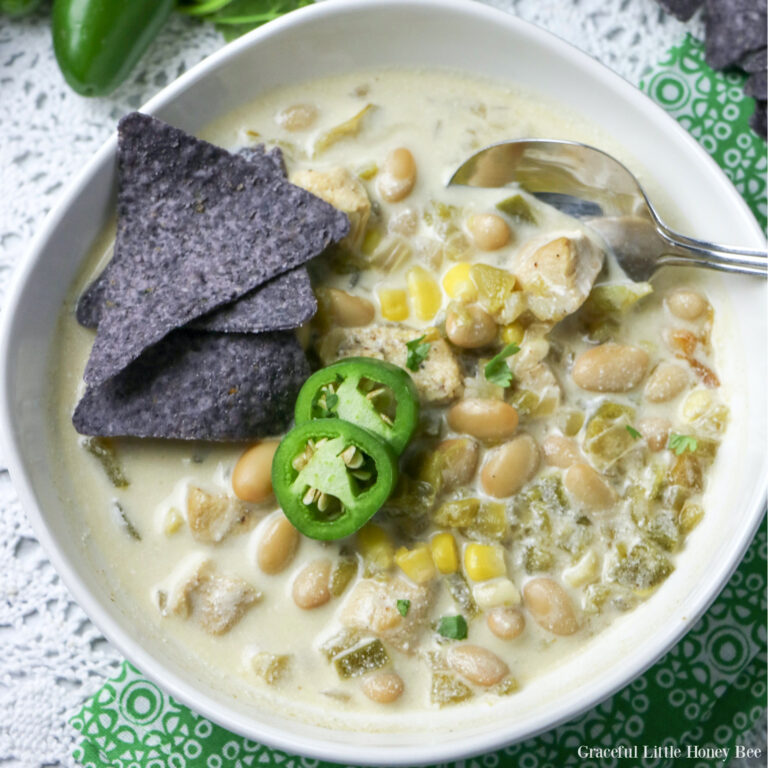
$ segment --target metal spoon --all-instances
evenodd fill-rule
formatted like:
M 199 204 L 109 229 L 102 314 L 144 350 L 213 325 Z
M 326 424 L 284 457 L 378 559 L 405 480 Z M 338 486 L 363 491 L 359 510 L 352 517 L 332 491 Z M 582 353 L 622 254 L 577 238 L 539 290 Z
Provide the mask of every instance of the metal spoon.
M 768 254 L 764 251 L 718 245 L 688 237 L 672 231 L 664 224 L 635 177 L 623 164 L 601 150 L 577 142 L 537 139 L 526 139 L 504 142 L 484 148 L 465 161 L 452 176 L 448 184 L 490 188 L 513 186 L 526 191 L 563 212 L 584 220 L 601 234 L 613 249 L 620 266 L 632 280 L 646 281 L 663 265 L 699 266 L 727 272 L 737 272 L 765 277 L 768 273 Z

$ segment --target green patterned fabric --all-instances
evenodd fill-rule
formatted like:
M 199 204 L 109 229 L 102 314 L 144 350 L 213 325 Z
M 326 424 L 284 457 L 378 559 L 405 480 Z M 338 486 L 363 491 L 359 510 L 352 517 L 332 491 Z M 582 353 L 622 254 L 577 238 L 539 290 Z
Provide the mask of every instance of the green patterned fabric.
M 768 164 L 765 141 L 749 128 L 749 120 L 756 107 L 755 99 L 744 95 L 743 86 L 746 77 L 737 71 L 727 74 L 713 71 L 704 61 L 704 45 L 688 35 L 682 44 L 671 49 L 666 58 L 641 80 L 640 87 L 673 116 L 694 136 L 725 172 L 749 205 L 764 230 L 768 222 L 768 202 L 766 198 L 766 169 Z
M 765 521 L 735 574 L 711 608 L 678 645 L 646 673 L 617 694 L 583 716 L 538 737 L 474 759 L 449 765 L 453 768 L 470 768 L 514 766 L 521 768 L 612 768 L 618 765 L 649 768 L 720 768 L 722 759 L 687 757 L 688 744 L 701 750 L 728 747 L 731 758 L 740 738 L 763 715 L 766 698 L 766 526 Z M 223 768 L 230 766 L 280 765 L 289 768 L 319 768 L 328 764 L 287 755 L 228 732 L 174 701 L 126 662 L 120 673 L 89 700 L 71 723 L 84 737 L 74 756 L 87 768 Z M 703 61 L 702 45 L 688 38 L 641 81 L 641 87 L 675 116 L 717 160 L 745 198 L 764 228 L 766 224 L 766 144 L 747 127 L 754 101 L 743 96 L 739 76 L 715 74 Z M 581 758 L 578 746 L 631 748 L 635 745 L 682 748 L 681 758 L 663 756 L 622 760 Z

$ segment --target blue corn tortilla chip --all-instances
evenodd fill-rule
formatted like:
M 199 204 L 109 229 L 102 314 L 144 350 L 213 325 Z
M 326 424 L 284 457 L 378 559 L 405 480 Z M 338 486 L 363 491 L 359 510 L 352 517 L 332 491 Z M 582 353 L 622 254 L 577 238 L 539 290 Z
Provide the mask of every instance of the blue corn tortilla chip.
M 267 281 L 309 261 L 349 232 L 348 216 L 308 192 L 272 175 L 254 178 L 250 162 L 141 113 L 132 113 L 121 120 L 118 131 L 118 223 L 115 247 L 115 264 L 105 290 L 102 314 L 84 378 L 89 386 L 107 381 L 171 331 L 245 295 Z
M 221 307 L 210 314 L 192 321 L 188 326 L 195 329 L 229 333 L 259 333 L 269 331 L 294 329 L 310 320 L 317 311 L 317 303 L 307 270 L 302 267 L 290 271 L 272 280 L 236 301 Z
M 766 0 L 707 0 L 705 19 L 706 47 L 706 62 L 715 69 L 721 69 L 738 63 L 744 54 L 766 46 Z
M 257 166 L 262 173 L 268 173 L 277 178 L 287 178 L 287 170 L 282 150 L 278 147 L 267 150 L 264 144 L 253 145 L 255 146 L 241 147 L 236 153 L 247 161 Z
M 306 270 L 298 268 L 275 278 L 260 288 L 192 323 L 192 327 L 220 332 L 254 333 L 295 328 L 309 320 L 316 313 L 317 305 Z M 114 257 L 83 293 L 77 303 L 76 316 L 79 323 L 85 327 L 97 328 L 104 306 L 106 289 L 110 281 L 110 275 L 116 264 Z M 263 144 L 239 150 L 238 154 L 252 164 L 254 176 L 267 176 L 271 178 L 285 178 L 287 174 L 281 149 L 277 148 L 267 151 Z
M 76 408 L 72 422 L 79 433 L 88 435 L 220 441 L 239 441 L 280 434 L 290 425 L 297 393 L 310 372 L 303 350 L 292 332 L 253 334 L 224 334 L 179 330 L 171 333 L 108 381 L 88 388 Z
M 768 46 L 763 48 L 749 52 L 742 57 L 739 63 L 740 67 L 749 73 L 755 73 L 768 69 Z
M 254 333 L 295 328 L 307 322 L 317 312 L 317 303 L 307 270 L 301 267 L 280 275 L 239 299 L 189 323 L 189 327 L 219 332 Z M 103 291 L 105 284 L 100 276 L 81 297 L 76 308 L 76 316 L 80 324 L 89 328 L 97 328 L 103 305 Z M 101 275 L 106 275 L 108 266 Z
M 752 74 L 745 83 L 745 94 L 756 99 L 765 101 L 766 97 L 766 92 L 768 88 L 768 73 L 764 70 Z
M 681 21 L 688 21 L 694 14 L 703 4 L 705 0 L 659 0 L 659 4 L 669 13 L 673 15 Z

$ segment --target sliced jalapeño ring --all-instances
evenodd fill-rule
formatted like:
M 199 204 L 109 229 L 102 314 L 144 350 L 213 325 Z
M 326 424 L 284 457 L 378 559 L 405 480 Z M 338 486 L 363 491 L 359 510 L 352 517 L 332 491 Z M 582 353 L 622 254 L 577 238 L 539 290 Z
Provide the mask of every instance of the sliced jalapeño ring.
M 283 438 L 273 458 L 272 483 L 277 500 L 287 518 L 303 534 L 313 539 L 334 540 L 351 535 L 364 525 L 387 500 L 397 481 L 397 457 L 389 445 L 372 432 L 340 419 L 328 418 L 308 422 L 297 426 Z
M 397 454 L 401 454 L 413 435 L 419 421 L 419 398 L 414 382 L 408 373 L 392 363 L 365 357 L 351 357 L 316 371 L 304 384 L 298 396 L 295 408 L 295 424 L 303 424 L 315 419 L 338 418 L 351 422 L 378 435 L 390 445 Z

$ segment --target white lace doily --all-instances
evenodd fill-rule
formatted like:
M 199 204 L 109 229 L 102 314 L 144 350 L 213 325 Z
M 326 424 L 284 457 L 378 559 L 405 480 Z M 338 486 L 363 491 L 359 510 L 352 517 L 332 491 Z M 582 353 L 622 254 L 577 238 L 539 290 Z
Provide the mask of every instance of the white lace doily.
M 96 100 L 80 98 L 65 86 L 53 57 L 46 11 L 30 18 L 12 22 L 0 16 L 0 302 L 3 298 L 11 270 L 20 261 L 33 234 L 70 180 L 110 134 L 120 116 L 140 105 L 183 71 L 223 44 L 212 26 L 173 17 L 129 81 L 110 97 Z M 0 458 L 0 746 L 0 764 L 16 766 L 74 766 L 71 755 L 76 735 L 66 721 L 117 667 L 122 659 L 72 600 L 35 539 L 16 498 Z M 661 12 L 653 0 L 494 0 L 491 4 L 539 24 L 591 54 L 633 82 L 688 30 L 700 36 L 700 20 L 683 24 Z

